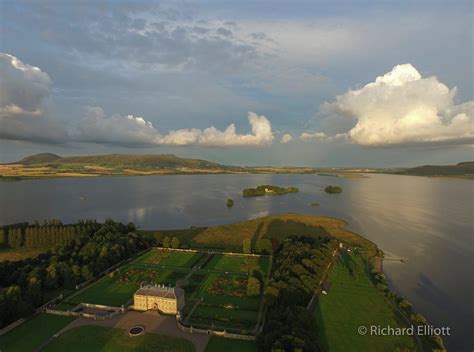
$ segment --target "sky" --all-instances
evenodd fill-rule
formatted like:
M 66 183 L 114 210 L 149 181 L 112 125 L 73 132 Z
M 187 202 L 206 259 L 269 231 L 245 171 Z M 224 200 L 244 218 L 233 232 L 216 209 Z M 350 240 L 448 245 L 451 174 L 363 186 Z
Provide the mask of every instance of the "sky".
M 175 1 L 49 1 L 24 1 L 0 0 L 0 162 L 11 162 L 33 153 L 50 152 L 62 155 L 167 153 L 237 165 L 299 165 L 329 167 L 378 167 L 450 164 L 473 159 L 474 123 L 473 58 L 473 10 L 471 1 Z

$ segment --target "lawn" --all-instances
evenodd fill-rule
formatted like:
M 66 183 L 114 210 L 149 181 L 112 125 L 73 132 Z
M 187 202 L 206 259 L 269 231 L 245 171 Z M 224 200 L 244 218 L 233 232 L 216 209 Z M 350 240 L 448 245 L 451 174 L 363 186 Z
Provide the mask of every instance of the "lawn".
M 112 277 L 106 276 L 95 283 L 84 291 L 69 299 L 68 302 L 79 303 L 92 303 L 119 307 L 130 299 L 131 299 L 134 293 L 139 287 L 139 285 L 134 283 L 126 284 L 122 284 L 116 283 L 117 277 Z
M 106 352 L 125 351 L 148 352 L 156 351 L 165 352 L 191 352 L 195 351 L 194 345 L 189 341 L 185 339 L 161 335 L 146 333 L 140 336 L 130 337 L 125 330 L 95 326 L 81 326 L 68 331 L 51 341 L 43 350 L 46 352 L 61 352 L 65 351 L 74 352 L 81 352 L 85 351 L 92 352 L 97 351 Z
M 358 327 L 375 325 L 397 327 L 405 326 L 392 304 L 386 301 L 383 294 L 371 285 L 367 271 L 365 261 L 361 256 L 344 254 L 333 269 L 330 278 L 332 285 L 327 296 L 321 295 L 314 313 L 319 329 L 319 335 L 324 351 L 346 351 L 350 350 L 365 351 L 394 351 L 400 349 L 414 350 L 416 346 L 414 338 L 407 336 L 362 336 L 358 334 Z
M 215 336 L 212 336 L 209 341 L 206 347 L 205 352 L 220 352 L 224 351 L 229 352 L 256 352 L 257 350 L 256 341 L 249 341 L 232 339 Z
M 14 329 L 2 336 L 0 336 L 0 351 L 4 352 L 25 351 L 32 351 L 36 349 L 50 337 L 74 320 L 74 317 L 59 316 L 43 313 L 33 317 Z

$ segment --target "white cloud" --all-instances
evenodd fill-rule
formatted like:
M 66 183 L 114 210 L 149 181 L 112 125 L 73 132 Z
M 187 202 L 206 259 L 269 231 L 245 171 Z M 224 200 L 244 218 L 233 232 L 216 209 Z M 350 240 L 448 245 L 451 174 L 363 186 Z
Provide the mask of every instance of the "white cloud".
M 259 116 L 253 112 L 248 112 L 248 118 L 251 129 L 251 133 L 247 134 L 238 134 L 234 124 L 229 125 L 223 132 L 214 127 L 210 127 L 203 130 L 195 129 L 187 129 L 172 131 L 159 140 L 159 144 L 183 145 L 194 144 L 205 146 L 225 147 L 226 146 L 263 146 L 270 145 L 274 138 L 271 127 L 270 121 L 264 116 Z
M 162 134 L 154 127 L 152 123 L 139 116 L 130 115 L 124 116 L 116 114 L 108 117 L 101 107 L 85 107 L 85 117 L 79 123 L 75 139 L 79 141 L 114 144 L 131 145 L 165 145 L 182 146 L 195 145 L 211 147 L 254 146 L 263 146 L 270 145 L 274 137 L 272 131 L 270 122 L 265 116 L 261 116 L 249 111 L 248 118 L 251 128 L 251 133 L 245 134 L 238 134 L 234 124 L 229 125 L 223 132 L 214 127 L 210 127 L 203 130 L 194 128 L 188 129 L 171 130 L 166 134 Z
M 316 132 L 312 133 L 304 132 L 300 134 L 299 138 L 304 141 L 308 141 L 327 142 L 331 142 L 341 140 L 347 139 L 347 135 L 344 133 L 339 133 L 332 136 L 330 136 L 323 132 Z
M 304 141 L 326 141 L 330 138 L 323 132 L 320 132 L 310 133 L 305 132 L 300 135 L 300 139 Z
M 147 121 L 139 116 L 130 115 L 124 116 L 117 114 L 107 116 L 101 107 L 86 106 L 84 109 L 84 116 L 78 125 L 78 131 L 75 136 L 77 140 L 89 142 L 117 144 L 129 145 L 138 144 L 145 145 L 154 143 L 158 132 L 153 126 L 151 122 Z
M 36 67 L 24 63 L 14 56 L 0 52 L 0 138 L 16 140 L 28 140 L 42 142 L 55 142 L 64 141 L 66 134 L 62 124 L 51 117 L 50 87 L 51 81 L 48 75 Z
M 423 78 L 411 64 L 397 65 L 391 71 L 372 82 L 357 90 L 350 90 L 346 93 L 336 97 L 336 102 L 322 104 L 320 109 L 323 115 L 344 117 L 348 119 L 355 119 L 357 124 L 345 133 L 345 137 L 353 143 L 368 146 L 379 146 L 413 144 L 433 144 L 440 143 L 465 144 L 474 141 L 473 123 L 474 119 L 474 102 L 472 101 L 457 105 L 454 100 L 456 93 L 456 88 L 450 89 L 435 77 Z M 303 133 L 300 139 L 307 140 L 316 139 L 323 140 L 328 138 L 323 132 L 312 133 Z
M 282 144 L 286 144 L 290 142 L 293 138 L 292 135 L 288 133 L 283 135 L 280 141 Z

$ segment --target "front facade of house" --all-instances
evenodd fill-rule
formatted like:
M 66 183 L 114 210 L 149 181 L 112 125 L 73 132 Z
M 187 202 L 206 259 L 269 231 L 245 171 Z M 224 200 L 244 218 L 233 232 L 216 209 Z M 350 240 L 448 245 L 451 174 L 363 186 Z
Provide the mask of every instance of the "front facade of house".
M 154 310 L 166 314 L 172 314 L 176 315 L 183 308 L 185 304 L 184 290 L 178 287 L 168 287 L 157 285 L 143 285 L 134 295 L 134 309 L 141 311 Z

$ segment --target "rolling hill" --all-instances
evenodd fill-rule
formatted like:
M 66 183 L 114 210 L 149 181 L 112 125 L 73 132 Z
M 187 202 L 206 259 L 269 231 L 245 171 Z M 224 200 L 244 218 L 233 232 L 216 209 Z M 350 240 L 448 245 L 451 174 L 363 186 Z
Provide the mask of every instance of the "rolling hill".
M 410 168 L 395 172 L 395 174 L 411 175 L 418 176 L 459 176 L 474 177 L 474 162 L 461 162 L 454 165 L 426 165 Z

